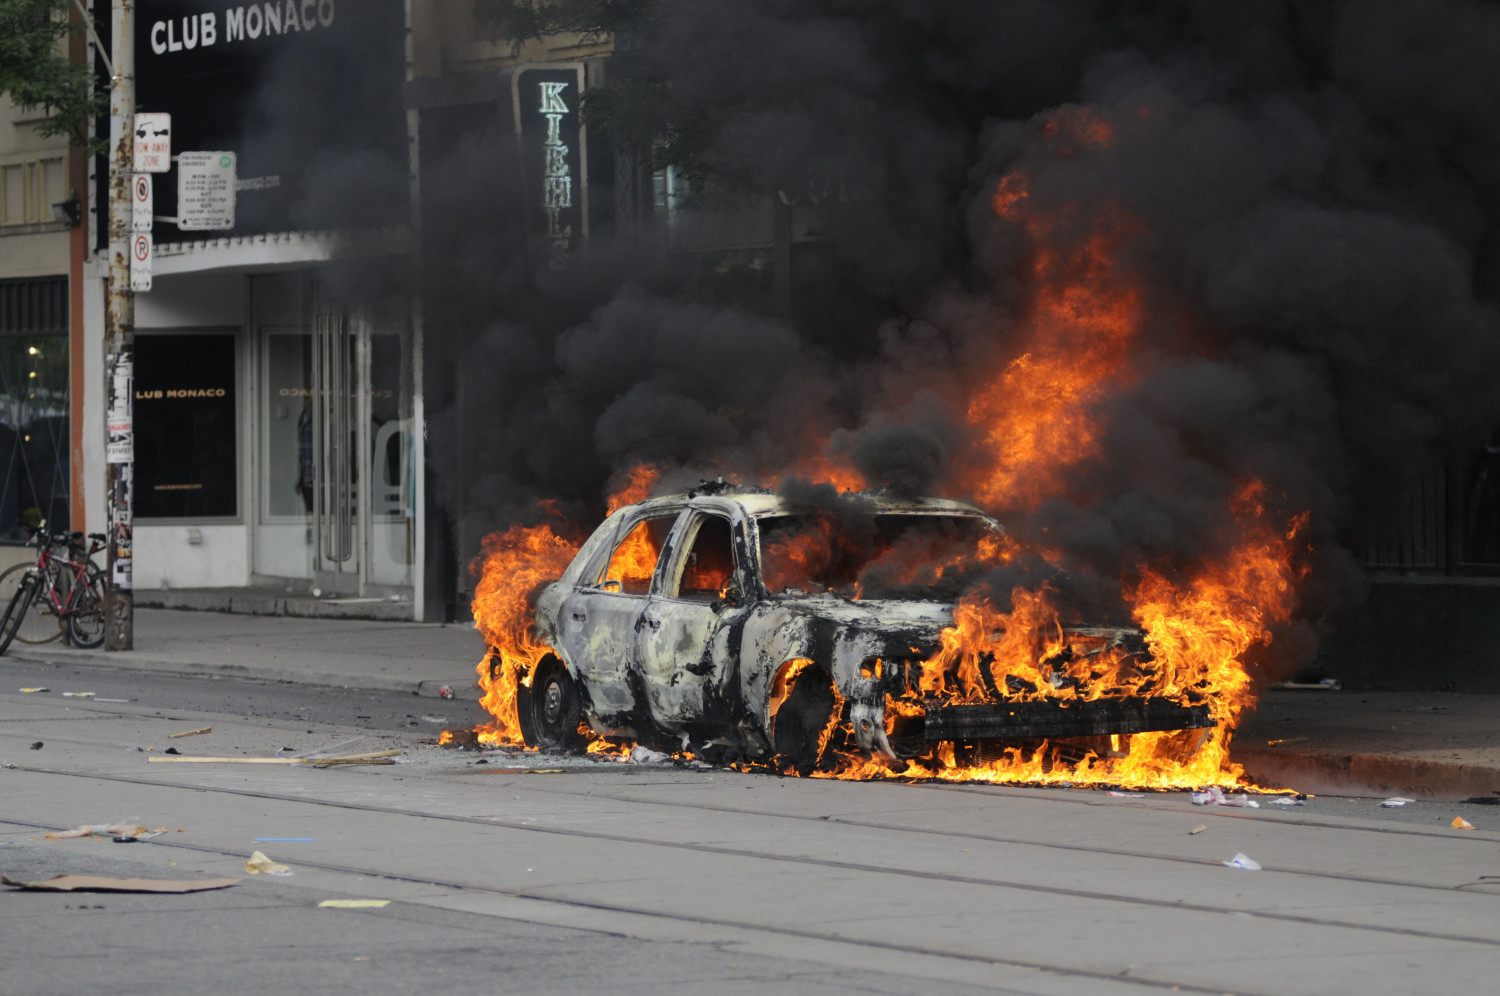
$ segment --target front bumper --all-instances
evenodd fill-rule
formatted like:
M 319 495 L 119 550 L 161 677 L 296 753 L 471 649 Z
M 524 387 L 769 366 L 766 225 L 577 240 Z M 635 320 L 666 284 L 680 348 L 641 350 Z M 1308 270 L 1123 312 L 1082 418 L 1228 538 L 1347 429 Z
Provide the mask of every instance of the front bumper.
M 1188 706 L 1163 698 L 1128 698 L 1085 701 L 1041 700 L 999 704 L 927 705 L 922 738 L 930 742 L 964 740 L 1082 737 L 1206 728 L 1214 725 L 1206 705 Z

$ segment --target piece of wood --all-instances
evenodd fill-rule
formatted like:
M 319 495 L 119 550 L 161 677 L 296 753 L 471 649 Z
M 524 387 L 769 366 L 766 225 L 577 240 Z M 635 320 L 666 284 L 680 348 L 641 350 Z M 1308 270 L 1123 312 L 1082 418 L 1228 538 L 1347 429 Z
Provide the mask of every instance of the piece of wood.
M 196 880 L 162 880 L 117 878 L 97 876 L 63 875 L 44 881 L 28 882 L 11 879 L 8 875 L 0 874 L 0 883 L 25 890 L 71 892 L 78 891 L 109 892 L 168 893 L 176 894 L 225 888 L 238 884 L 239 879 L 231 878 Z
M 203 728 L 171 734 L 166 737 L 169 739 L 173 739 L 186 737 L 205 734 L 212 732 L 212 727 L 205 727 Z
M 160 756 L 154 755 L 148 758 L 149 763 L 224 763 L 293 765 L 302 763 L 301 759 L 286 758 L 232 757 L 186 756 Z
M 151 763 L 237 763 L 242 764 L 323 765 L 337 763 L 342 764 L 387 758 L 402 754 L 402 750 L 389 750 L 331 758 L 278 758 L 244 757 L 180 756 L 152 756 L 147 759 Z
M 333 757 L 306 757 L 296 759 L 302 763 L 322 763 L 335 760 L 343 762 L 354 760 L 374 759 L 392 757 L 402 754 L 403 750 L 387 750 L 381 751 L 344 755 Z

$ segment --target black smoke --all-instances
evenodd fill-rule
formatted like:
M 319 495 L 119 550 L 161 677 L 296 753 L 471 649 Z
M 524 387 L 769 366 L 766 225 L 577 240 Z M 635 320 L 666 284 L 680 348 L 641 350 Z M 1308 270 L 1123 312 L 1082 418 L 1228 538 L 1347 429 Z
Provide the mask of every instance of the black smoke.
M 1119 580 L 1145 561 L 1171 573 L 1228 549 L 1236 537 L 1226 513 L 1248 480 L 1262 480 L 1268 515 L 1309 514 L 1301 623 L 1281 634 L 1287 663 L 1307 655 L 1314 623 L 1358 596 L 1357 544 L 1415 474 L 1483 439 L 1500 418 L 1500 253 L 1500 60 L 1500 8 L 1479 2 L 1105 2 L 1101 0 L 665 0 L 610 60 L 609 80 L 656 99 L 643 113 L 712 178 L 705 206 L 790 204 L 793 218 L 815 219 L 815 238 L 792 245 L 788 312 L 779 316 L 765 257 L 667 252 L 660 225 L 603 217 L 587 250 L 562 274 L 541 266 L 506 183 L 515 153 L 492 104 L 423 113 L 423 289 L 433 370 L 434 431 L 440 497 L 461 524 L 461 557 L 545 497 L 596 517 L 605 481 L 636 461 L 655 461 L 679 479 L 728 474 L 750 483 L 796 470 L 795 458 L 824 446 L 882 486 L 960 496 L 975 440 L 963 417 L 966 396 L 1021 348 L 1037 236 L 989 208 L 1001 176 L 1026 174 L 1031 208 L 1058 220 L 1049 238 L 1082 239 L 1089 219 L 1117 209 L 1140 221 L 1118 261 L 1149 290 L 1134 371 L 1095 411 L 1105 432 L 1099 454 L 1068 469 L 1068 488 L 1036 509 L 995 509 L 1018 536 L 1064 552 L 1061 562 L 1014 564 L 1003 583 L 1054 583 L 1083 611 L 1119 611 Z M 1111 142 L 1064 151 L 1048 139 L 1049 123 L 1078 112 L 1110 122 Z M 620 172 L 594 171 L 594 197 L 617 200 Z M 630 136 L 596 121 L 590 142 L 626 146 Z M 332 187 L 359 187 L 331 165 L 321 173 Z

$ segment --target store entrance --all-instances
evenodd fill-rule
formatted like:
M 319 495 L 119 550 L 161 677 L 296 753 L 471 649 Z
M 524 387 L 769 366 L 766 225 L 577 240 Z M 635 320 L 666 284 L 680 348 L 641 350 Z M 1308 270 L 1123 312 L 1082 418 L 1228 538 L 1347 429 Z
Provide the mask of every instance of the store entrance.
M 416 537 L 410 333 L 399 317 L 382 316 L 320 303 L 313 304 L 310 326 L 264 326 L 260 329 L 264 410 L 261 450 L 261 513 L 256 542 L 257 574 L 289 579 L 306 579 L 306 587 L 323 597 L 409 601 L 413 593 L 413 566 Z

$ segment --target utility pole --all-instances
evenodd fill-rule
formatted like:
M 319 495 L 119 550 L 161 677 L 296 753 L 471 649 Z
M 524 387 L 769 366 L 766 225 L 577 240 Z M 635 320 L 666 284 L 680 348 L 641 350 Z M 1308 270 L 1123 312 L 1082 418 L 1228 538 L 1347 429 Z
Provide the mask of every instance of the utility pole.
M 105 602 L 105 649 L 111 651 L 133 650 L 133 396 L 134 296 L 130 278 L 133 145 L 134 113 L 134 52 L 135 4 L 130 0 L 112 0 L 113 73 L 110 104 L 109 217 L 109 277 L 105 332 L 106 422 L 107 575 Z

